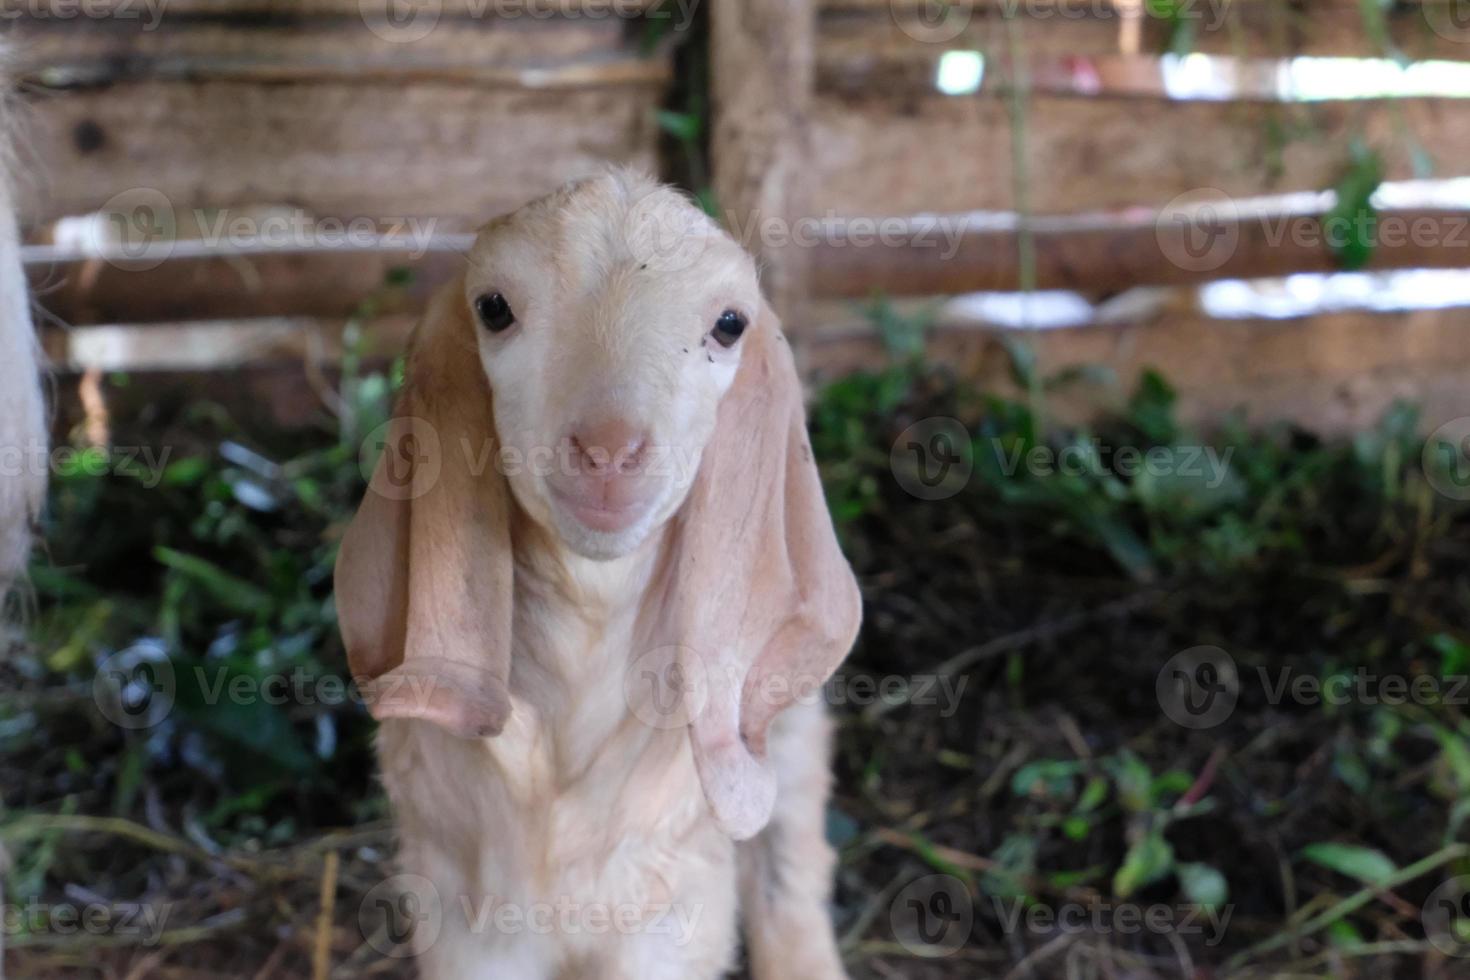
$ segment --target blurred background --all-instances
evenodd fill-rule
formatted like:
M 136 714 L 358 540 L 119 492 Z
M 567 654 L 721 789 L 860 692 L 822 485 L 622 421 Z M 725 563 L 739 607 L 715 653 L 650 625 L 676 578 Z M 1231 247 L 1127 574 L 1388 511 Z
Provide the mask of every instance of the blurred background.
M 347 683 L 329 581 L 338 541 L 364 487 L 363 437 L 387 418 L 413 319 L 485 220 L 607 164 L 641 167 L 685 188 L 757 254 L 810 386 L 813 446 L 867 605 L 863 637 L 826 692 L 840 727 L 829 835 L 841 854 L 833 914 L 856 978 L 1470 977 L 1470 263 L 1470 4 L 1457 0 L 7 0 L 0 12 L 16 91 L 18 204 L 54 416 L 50 505 L 0 668 L 0 841 L 9 853 L 0 930 L 9 977 L 411 977 L 390 902 L 393 841 L 372 757 L 372 724 Z

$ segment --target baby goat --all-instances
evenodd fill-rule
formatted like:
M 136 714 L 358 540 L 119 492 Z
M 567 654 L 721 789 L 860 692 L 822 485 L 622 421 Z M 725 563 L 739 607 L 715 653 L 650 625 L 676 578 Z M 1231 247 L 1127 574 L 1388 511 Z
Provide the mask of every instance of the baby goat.
M 835 537 L 806 434 L 798 373 L 748 254 L 680 195 L 638 176 L 616 172 L 571 185 L 483 229 L 460 278 L 435 298 L 414 339 L 404 392 L 368 495 L 343 542 L 337 570 L 338 609 L 352 669 L 381 725 L 378 754 L 401 836 L 402 883 L 419 895 L 415 948 L 427 978 L 698 980 L 733 969 L 741 921 L 754 979 L 844 977 L 827 907 L 834 856 L 824 838 L 830 738 L 820 688 L 850 648 L 860 623 L 860 593 Z

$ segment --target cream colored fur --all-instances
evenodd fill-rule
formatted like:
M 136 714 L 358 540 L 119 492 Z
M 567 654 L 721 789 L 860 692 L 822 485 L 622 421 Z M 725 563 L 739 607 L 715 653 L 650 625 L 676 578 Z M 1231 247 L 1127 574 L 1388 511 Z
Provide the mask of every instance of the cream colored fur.
M 47 476 L 44 449 L 46 445 L 45 416 L 39 381 L 39 362 L 23 269 L 20 263 L 18 233 L 8 187 L 0 186 L 0 592 L 4 591 L 22 569 L 30 549 L 32 528 L 41 506 Z
M 378 753 L 401 836 L 401 871 L 430 880 L 440 912 L 417 932 L 422 975 L 439 980 L 706 980 L 736 967 L 741 924 L 755 980 L 830 980 L 844 976 L 827 909 L 833 857 L 824 837 L 829 735 L 823 705 L 809 700 L 851 645 L 860 613 L 855 581 L 837 546 L 805 435 L 799 383 L 778 325 L 761 297 L 751 259 L 678 194 L 620 172 L 574 185 L 484 230 L 462 280 L 437 297 L 415 340 L 399 423 L 338 561 L 338 606 L 352 667 L 382 722 Z M 527 458 L 611 417 L 642 433 L 669 466 L 636 484 L 647 510 L 618 531 L 592 531 L 556 494 L 558 475 L 523 466 L 466 466 L 466 458 Z M 498 335 L 475 323 L 475 299 L 502 292 L 516 313 L 516 325 Z M 751 325 L 729 349 L 709 334 L 723 310 L 737 310 Z M 551 928 L 510 927 L 544 909 L 562 909 Z M 684 698 L 670 711 L 653 679 L 671 677 Z M 412 463 L 409 482 L 391 480 L 398 456 Z
M 47 442 L 44 407 L 39 380 L 39 358 L 30 315 L 30 301 L 20 257 L 18 227 L 8 175 L 0 172 L 0 645 L 4 643 L 6 597 L 17 577 L 22 573 L 32 542 L 32 529 L 43 503 L 47 472 L 43 450 Z M 9 160 L 8 131 L 10 127 L 5 107 L 0 104 L 0 171 Z M 0 886 L 9 860 L 0 846 Z M 4 973 L 3 931 L 0 931 L 0 979 Z

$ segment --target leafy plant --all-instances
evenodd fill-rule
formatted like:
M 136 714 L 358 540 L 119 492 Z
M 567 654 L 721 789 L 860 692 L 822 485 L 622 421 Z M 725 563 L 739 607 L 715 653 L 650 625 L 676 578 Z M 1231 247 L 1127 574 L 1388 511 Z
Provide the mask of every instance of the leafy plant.
M 1330 234 L 1329 241 L 1340 268 L 1354 272 L 1370 263 L 1376 247 L 1378 216 L 1371 199 L 1382 182 L 1383 165 L 1379 154 L 1358 139 L 1351 144 L 1349 167 L 1336 187 L 1336 204 L 1323 220 Z

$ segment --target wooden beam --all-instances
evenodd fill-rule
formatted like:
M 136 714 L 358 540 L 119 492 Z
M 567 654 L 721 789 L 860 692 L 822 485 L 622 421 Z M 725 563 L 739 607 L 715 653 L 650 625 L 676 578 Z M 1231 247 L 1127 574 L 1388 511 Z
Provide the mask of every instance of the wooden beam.
M 465 230 L 611 162 L 655 169 L 657 136 L 653 118 L 663 87 L 646 83 L 599 87 L 589 77 L 587 87 L 564 91 L 483 87 L 471 84 L 412 85 L 331 83 L 282 85 L 229 82 L 155 82 L 127 84 L 34 99 L 28 157 L 45 176 L 39 205 L 24 215 L 32 225 L 64 216 L 94 212 L 122 191 L 146 187 L 163 195 L 175 210 L 286 203 L 314 215 L 439 218 L 438 231 Z
M 1419 404 L 1425 432 L 1470 412 L 1470 308 L 1390 314 L 1351 312 L 1282 320 L 1217 320 L 1188 309 L 1165 307 L 1156 315 L 1128 322 L 1038 331 L 1012 330 L 953 324 L 930 335 L 926 356 L 985 390 L 1016 393 L 1007 345 L 1020 342 L 1037 354 L 1037 368 L 1045 377 L 1072 365 L 1108 367 L 1118 380 L 1114 389 L 1082 384 L 1049 394 L 1050 414 L 1055 421 L 1079 423 L 1121 403 L 1146 368 L 1158 369 L 1178 391 L 1180 418 L 1202 428 L 1218 426 L 1227 413 L 1239 410 L 1251 425 L 1291 421 L 1325 434 L 1348 435 L 1369 429 L 1398 399 Z M 806 362 L 815 383 L 884 363 L 881 343 L 871 333 L 811 336 Z
M 45 249 L 29 248 L 27 266 L 36 301 L 47 317 L 71 325 L 253 317 L 348 317 L 368 303 L 381 314 L 420 311 L 434 288 L 452 278 L 462 263 L 453 240 L 422 255 L 386 245 L 378 250 L 343 250 L 323 247 L 294 250 L 217 249 L 191 255 L 198 243 L 181 242 L 174 257 L 143 269 L 126 261 L 47 255 Z M 1191 285 L 1224 278 L 1256 278 L 1337 269 L 1331 237 L 1352 232 L 1336 224 L 1323 228 L 1319 212 L 1288 212 L 1279 203 L 1267 201 L 1229 211 L 1033 219 L 1037 287 L 1106 294 L 1141 285 Z M 972 214 L 903 219 L 848 219 L 794 226 L 795 237 L 768 243 L 763 250 L 787 257 L 798 252 L 811 270 L 809 289 L 817 297 L 926 296 L 1019 289 L 1019 221 L 1013 216 Z M 1380 215 L 1370 269 L 1459 268 L 1470 263 L 1470 211 L 1424 208 L 1389 210 Z
M 1219 279 L 1276 277 L 1296 272 L 1331 272 L 1341 268 L 1330 244 L 1357 232 L 1341 225 L 1324 225 L 1319 214 L 1215 212 L 1159 216 L 1049 219 L 1032 222 L 1037 287 L 1106 294 L 1141 285 L 1190 285 Z M 897 222 L 836 222 L 811 251 L 812 291 L 818 296 L 943 295 L 980 291 L 1010 291 L 1020 289 L 1019 226 L 1015 218 L 954 215 Z M 1459 268 L 1470 265 L 1470 210 L 1392 210 L 1379 216 L 1377 241 L 1368 269 Z
M 1424 430 L 1470 413 L 1470 308 L 1399 313 L 1345 312 L 1279 320 L 1214 320 L 1176 296 L 1148 312 L 1121 322 L 1039 331 L 1004 329 L 953 320 L 930 333 L 925 355 L 988 391 L 1015 393 L 1008 347 L 1016 342 L 1032 348 L 1043 376 L 1077 365 L 1105 366 L 1117 377 L 1116 387 L 1080 383 L 1049 393 L 1050 416 L 1061 423 L 1081 423 L 1120 403 L 1146 368 L 1162 371 L 1179 392 L 1181 419 L 1207 429 L 1238 409 L 1252 425 L 1291 421 L 1326 434 L 1346 435 L 1369 428 L 1396 400 L 1410 399 L 1421 406 Z M 150 405 L 160 398 L 206 398 L 270 412 L 279 425 L 303 425 L 323 416 L 342 351 L 344 322 L 305 319 L 103 327 L 43 334 L 60 374 L 58 418 L 66 421 L 77 414 L 70 394 L 75 371 L 88 368 L 147 376 L 149 384 L 110 392 L 109 403 L 119 413 L 140 407 L 140 386 Z M 881 342 L 870 329 L 822 329 L 802 323 L 804 372 L 816 384 L 885 363 Z M 391 358 L 404 348 L 413 319 L 389 316 L 360 325 L 369 356 Z
M 457 253 L 436 251 L 416 258 L 404 252 L 315 250 L 177 258 L 143 269 L 96 259 L 57 261 L 39 257 L 26 264 L 32 292 L 45 320 L 70 325 L 138 323 L 227 318 L 290 317 L 347 318 L 370 302 L 379 315 L 419 312 L 439 285 L 452 279 L 463 263 Z
M 1208 55 L 1193 63 L 1158 55 L 1077 54 L 1025 51 L 1022 56 L 1027 67 L 1024 81 L 1030 94 L 1158 100 L 1190 99 L 1229 102 L 1361 101 L 1361 96 L 1342 80 L 1362 73 L 1365 60 L 1385 74 L 1372 76 L 1374 87 L 1398 84 L 1400 91 L 1372 94 L 1389 98 L 1437 98 L 1446 95 L 1444 77 L 1439 67 L 1432 73 L 1422 67 L 1402 67 L 1382 56 L 1374 59 L 1325 59 L 1308 77 L 1298 59 L 1277 57 L 1250 58 Z M 818 66 L 818 87 L 824 93 L 859 100 L 867 96 L 928 96 L 940 93 L 939 76 L 945 57 L 955 52 L 948 46 L 916 45 L 891 54 L 852 46 L 834 50 L 824 46 Z M 1016 83 L 1015 59 L 1005 47 L 985 55 L 980 96 L 1006 95 Z M 1334 89 L 1323 91 L 1322 71 L 1335 66 L 1339 72 Z M 1470 62 L 1450 63 L 1462 71 L 1461 80 L 1470 75 Z M 1470 45 L 1458 45 L 1461 54 L 1470 55 Z
M 988 0 L 974 5 L 956 1 L 942 17 L 937 6 L 916 2 L 873 3 L 860 0 L 824 2 L 819 36 L 821 64 L 845 57 L 900 59 L 921 56 L 926 49 L 974 48 L 995 56 L 1008 52 L 1007 13 L 1014 12 L 1025 49 L 1033 56 L 1084 56 L 1122 53 L 1123 26 L 1131 16 L 1138 27 L 1140 53 L 1193 52 L 1260 58 L 1308 56 L 1388 57 L 1383 40 L 1409 58 L 1466 60 L 1470 31 L 1455 27 L 1453 2 L 1393 4 L 1383 11 L 1386 38 L 1373 37 L 1355 0 L 1316 0 L 1300 6 L 1273 0 L 1202 0 L 1184 5 L 1178 31 L 1174 22 L 1149 14 L 1147 6 L 1059 0 Z
M 210 20 L 163 21 L 156 31 L 117 21 L 18 21 L 9 30 L 15 51 L 10 70 L 14 77 L 45 86 L 94 85 L 118 81 L 179 79 L 312 80 L 437 79 L 532 87 L 561 87 L 584 84 L 587 71 L 599 71 L 601 83 L 660 82 L 669 72 L 664 59 L 639 58 L 627 51 L 622 23 L 612 20 L 449 20 L 415 43 L 399 43 L 365 28 L 361 22 L 336 18 L 316 19 L 233 23 Z
M 806 161 L 810 149 L 805 121 L 813 91 L 813 52 L 815 37 L 815 0 L 743 0 L 713 4 L 711 16 L 711 69 L 713 112 L 712 153 L 714 193 L 720 209 L 732 224 L 754 221 L 783 221 L 806 210 Z M 765 266 L 764 287 L 780 314 L 794 320 L 805 295 L 805 255 L 791 250 L 773 251 L 757 246 L 757 257 Z
M 356 18 L 367 16 L 382 17 L 392 11 L 401 17 L 406 11 L 394 6 L 396 0 L 164 0 L 169 19 L 189 17 L 231 18 L 268 17 L 288 19 L 334 16 Z M 439 0 L 435 5 L 425 5 L 425 10 L 435 10 L 442 18 L 469 17 L 484 19 L 527 20 L 547 19 L 561 12 L 590 19 L 611 19 L 628 18 L 649 13 L 660 0 Z M 88 0 L 87 9 L 92 17 L 128 21 L 145 6 L 142 0 Z M 74 19 L 77 6 L 74 0 L 36 0 L 25 3 L 26 12 L 39 20 Z
M 67 329 L 51 328 L 42 332 L 43 347 L 52 370 L 66 375 L 93 370 L 108 372 L 221 372 L 300 363 L 318 369 L 335 369 L 341 362 L 346 346 L 347 321 L 294 316 L 231 321 L 190 321 L 141 325 L 107 325 Z M 392 358 L 403 352 L 417 318 L 412 316 L 391 316 L 353 322 L 359 338 L 355 350 L 366 359 Z
M 1031 200 L 1038 214 L 1060 214 L 1162 206 L 1179 195 L 1210 187 L 1236 198 L 1334 187 L 1349 164 L 1349 144 L 1358 137 L 1381 152 L 1386 180 L 1419 177 L 1419 149 L 1434 165 L 1437 178 L 1470 174 L 1470 100 L 1413 99 L 1394 102 L 1343 102 L 1285 105 L 1034 96 L 1027 100 L 1026 142 Z M 848 99 L 829 95 L 818 97 L 811 125 L 811 215 L 895 215 L 1013 210 L 1012 128 L 1004 100 L 985 97 L 901 96 Z

